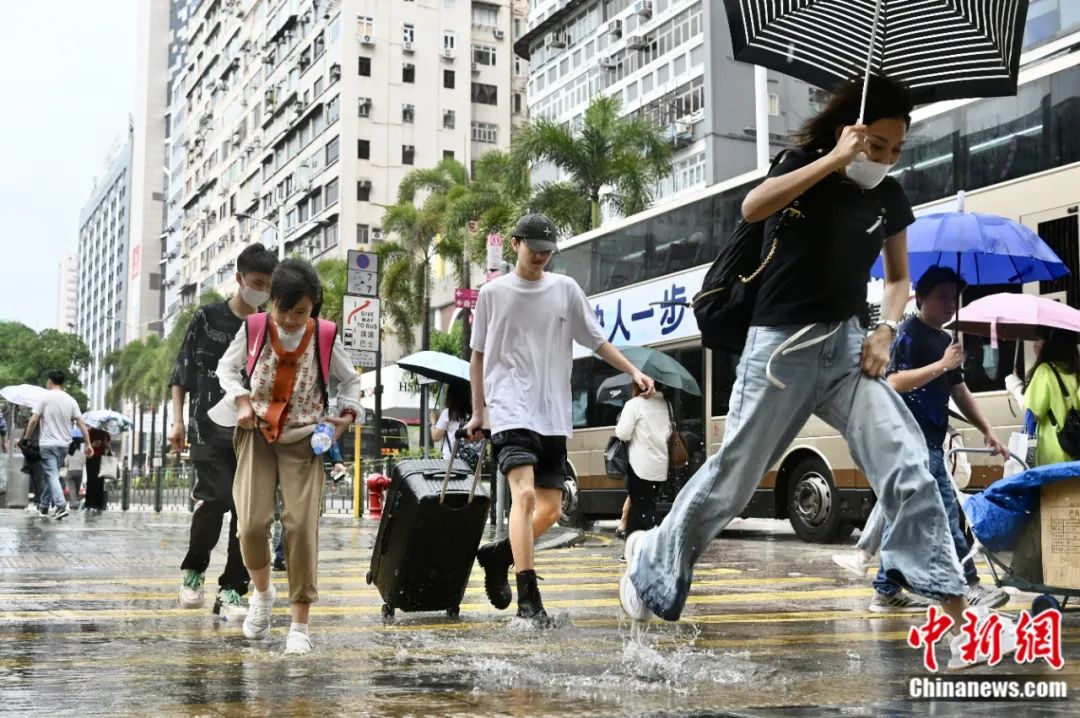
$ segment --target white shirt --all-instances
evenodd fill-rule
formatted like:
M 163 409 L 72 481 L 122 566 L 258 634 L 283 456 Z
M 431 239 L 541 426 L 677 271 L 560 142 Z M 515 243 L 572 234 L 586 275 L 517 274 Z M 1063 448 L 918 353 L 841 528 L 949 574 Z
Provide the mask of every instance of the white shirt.
M 46 392 L 44 396 L 33 408 L 33 412 L 39 416 L 39 445 L 43 447 L 68 447 L 72 441 L 72 432 L 73 424 L 81 415 L 77 402 L 63 390 L 53 389 Z
M 243 371 L 246 367 L 247 347 L 247 335 L 245 325 L 241 327 L 217 365 L 216 373 L 222 389 L 225 393 L 223 399 L 208 412 L 209 418 L 221 426 L 235 427 L 237 421 L 236 398 L 240 396 L 250 396 L 250 390 L 244 386 Z M 338 410 L 354 409 L 359 417 L 363 415 L 359 400 L 361 382 L 339 338 L 335 338 L 329 368 L 331 377 L 338 379 L 336 399 Z M 309 435 L 315 430 L 313 426 L 285 428 L 278 440 L 282 443 L 291 443 Z M 304 329 L 291 333 L 287 333 L 278 329 L 278 336 L 281 346 L 287 351 L 294 351 L 303 339 Z
M 476 304 L 470 347 L 483 353 L 483 382 L 491 432 L 496 433 L 514 429 L 531 430 L 542 436 L 572 436 L 570 389 L 574 341 L 595 352 L 607 340 L 580 286 L 568 276 L 545 272 L 540 280 L 529 281 L 513 273 L 498 278 L 482 287 Z
M 658 390 L 651 398 L 647 399 L 640 395 L 627 401 L 621 413 L 615 429 L 616 437 L 629 443 L 629 463 L 635 474 L 641 479 L 660 483 L 667 479 L 669 463 L 668 442 L 671 431 L 671 425 L 666 400 Z
M 445 432 L 442 443 L 442 458 L 448 461 L 451 457 L 453 444 L 458 430 L 463 424 L 463 422 L 449 419 L 449 410 L 444 408 L 441 413 L 434 427 Z

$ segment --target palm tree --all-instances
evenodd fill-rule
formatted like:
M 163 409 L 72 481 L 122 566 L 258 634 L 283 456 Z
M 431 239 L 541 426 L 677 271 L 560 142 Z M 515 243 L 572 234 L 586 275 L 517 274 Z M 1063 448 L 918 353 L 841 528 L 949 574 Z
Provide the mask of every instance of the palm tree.
M 323 286 L 323 302 L 320 312 L 320 318 L 333 322 L 339 323 L 341 319 L 343 300 L 347 287 L 347 261 L 339 259 L 325 259 L 318 262 L 315 267 Z
M 544 162 L 552 163 L 569 177 L 564 181 L 541 184 L 537 189 L 534 204 L 550 205 L 572 213 L 576 205 L 580 217 L 587 211 L 589 230 L 601 225 L 601 205 L 605 204 L 625 215 L 646 209 L 653 200 L 651 186 L 671 172 L 671 148 L 659 128 L 640 117 L 620 115 L 621 102 L 615 96 L 596 96 L 585 112 L 581 130 L 576 133 L 568 126 L 548 118 L 541 118 L 526 126 L 513 142 L 511 153 L 517 173 L 524 174 L 531 163 Z

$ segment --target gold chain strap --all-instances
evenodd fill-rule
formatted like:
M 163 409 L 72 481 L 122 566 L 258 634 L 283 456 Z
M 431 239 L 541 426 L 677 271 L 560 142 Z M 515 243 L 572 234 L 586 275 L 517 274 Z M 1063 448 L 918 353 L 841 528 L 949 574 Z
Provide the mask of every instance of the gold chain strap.
M 789 206 L 783 210 L 781 218 L 776 225 L 772 234 L 772 243 L 768 253 L 759 266 L 750 276 L 739 276 L 739 279 L 742 283 L 747 284 L 755 280 L 765 269 L 774 256 L 778 245 L 778 235 L 782 226 L 786 224 L 789 219 L 803 216 L 801 212 L 793 206 Z

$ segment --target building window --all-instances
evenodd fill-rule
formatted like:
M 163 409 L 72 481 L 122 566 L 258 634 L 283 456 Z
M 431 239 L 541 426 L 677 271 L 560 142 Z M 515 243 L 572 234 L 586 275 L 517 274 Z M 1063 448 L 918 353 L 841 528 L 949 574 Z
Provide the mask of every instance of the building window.
M 356 240 L 358 245 L 365 245 L 369 243 L 370 239 L 370 230 L 369 225 L 363 224 L 357 224 L 357 235 Z
M 358 76 L 371 77 L 371 59 L 366 57 L 359 57 L 358 62 Z
M 324 78 L 320 76 L 316 78 L 313 87 L 313 97 L 317 97 L 321 95 L 325 87 L 325 83 Z
M 357 200 L 359 201 L 368 202 L 370 198 L 371 183 L 367 180 L 359 180 L 357 183 Z
M 444 88 L 449 89 L 455 89 L 455 71 L 451 70 L 443 70 L 443 82 Z
M 472 7 L 472 25 L 479 27 L 492 28 L 497 27 L 499 9 L 497 5 L 480 2 L 473 2 Z
M 413 24 L 403 24 L 403 42 L 410 43 L 415 42 L 415 28 Z
M 402 145 L 402 165 L 413 165 L 415 157 L 415 147 L 412 145 Z
M 443 129 L 454 129 L 455 127 L 456 114 L 454 110 L 445 110 L 443 116 Z
M 472 122 L 472 140 L 476 142 L 493 143 L 497 143 L 498 131 L 498 125 L 493 123 L 477 122 Z
M 371 107 L 371 98 L 360 97 L 358 100 L 358 117 L 366 118 L 370 117 Z
M 366 16 L 358 16 L 357 34 L 363 36 L 374 36 L 374 19 Z
M 321 31 L 314 39 L 313 46 L 314 58 L 317 59 L 325 53 L 325 41 L 323 33 Z
M 336 161 L 339 157 L 340 152 L 339 141 L 339 137 L 335 137 L 326 144 L 325 151 L 325 165 L 328 165 Z
M 497 105 L 497 86 L 474 82 L 472 85 L 472 101 L 475 103 L 491 105 Z
M 415 106 L 412 104 L 403 104 L 402 109 L 402 123 L 414 123 L 415 119 Z
M 494 66 L 496 63 L 496 48 L 492 46 L 474 44 L 472 48 L 473 52 L 472 61 L 480 65 Z
M 405 83 L 415 83 L 415 66 L 412 64 L 404 64 L 402 68 L 402 81 Z
M 328 207 L 338 202 L 339 200 L 339 181 L 336 177 L 325 185 L 325 206 Z
M 327 124 L 334 122 L 339 118 L 340 112 L 340 96 L 336 96 L 328 101 L 326 105 Z
M 777 116 L 781 113 L 779 108 L 780 104 L 778 95 L 774 93 L 769 93 L 768 98 L 769 116 Z
M 513 112 L 517 114 L 522 113 L 522 105 L 523 107 L 522 94 L 520 93 L 513 93 Z
M 360 139 L 358 142 L 358 152 L 357 154 L 359 159 L 370 159 L 370 140 Z
M 442 157 L 445 159 L 455 159 L 455 154 L 453 150 L 442 150 Z
M 520 57 L 514 56 L 514 67 L 513 71 L 515 76 L 523 76 L 526 74 L 525 65 L 524 61 Z
M 324 232 L 324 238 L 323 247 L 328 248 L 336 246 L 338 242 L 338 228 L 336 222 L 325 227 Z
M 456 33 L 453 31 L 443 30 L 443 42 L 442 46 L 444 50 L 449 50 L 453 51 L 456 47 Z

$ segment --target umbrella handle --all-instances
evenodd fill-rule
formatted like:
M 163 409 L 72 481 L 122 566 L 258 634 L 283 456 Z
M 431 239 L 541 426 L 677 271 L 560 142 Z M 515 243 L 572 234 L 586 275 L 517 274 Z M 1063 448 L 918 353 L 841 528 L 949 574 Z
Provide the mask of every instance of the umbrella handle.
M 865 110 L 868 93 L 868 87 L 871 74 L 873 56 L 877 38 L 880 16 L 883 0 L 877 0 L 875 8 L 872 30 L 864 80 L 858 121 L 857 124 L 862 124 L 865 116 Z

